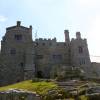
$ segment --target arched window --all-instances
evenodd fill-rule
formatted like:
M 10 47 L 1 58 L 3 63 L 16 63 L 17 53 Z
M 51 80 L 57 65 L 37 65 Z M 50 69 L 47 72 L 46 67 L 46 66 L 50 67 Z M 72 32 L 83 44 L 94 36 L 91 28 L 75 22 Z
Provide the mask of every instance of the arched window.
M 83 53 L 83 49 L 80 45 L 78 48 L 79 53 Z

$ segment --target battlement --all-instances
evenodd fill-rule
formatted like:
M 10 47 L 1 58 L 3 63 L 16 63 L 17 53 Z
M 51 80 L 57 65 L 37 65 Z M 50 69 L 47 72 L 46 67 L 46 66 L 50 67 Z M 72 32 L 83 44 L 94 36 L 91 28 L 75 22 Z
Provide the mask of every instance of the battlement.
M 46 39 L 48 38 L 38 38 L 40 39 L 35 39 L 36 42 L 56 42 L 56 38 L 51 39 L 51 38 Z

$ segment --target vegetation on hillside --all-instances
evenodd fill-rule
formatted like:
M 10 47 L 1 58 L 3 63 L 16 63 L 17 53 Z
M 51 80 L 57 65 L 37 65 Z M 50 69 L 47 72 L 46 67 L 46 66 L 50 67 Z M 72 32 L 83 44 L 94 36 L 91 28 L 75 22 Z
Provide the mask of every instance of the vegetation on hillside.
M 57 86 L 58 85 L 52 82 L 40 81 L 42 82 L 32 82 L 32 80 L 27 80 L 29 81 L 25 81 L 15 84 L 3 87 L 0 87 L 0 91 L 5 91 L 11 89 L 21 89 L 29 91 L 35 92 L 40 95 L 43 100 L 49 100 L 57 98 L 65 98 L 65 92 Z
M 58 99 L 63 100 L 69 99 L 70 100 L 93 100 L 89 98 L 93 98 L 97 98 L 95 100 L 99 100 L 98 98 L 100 98 L 100 95 L 96 96 L 97 95 L 92 95 L 92 97 L 91 96 L 90 94 L 90 96 L 86 96 L 85 93 L 87 92 L 84 92 L 88 89 L 88 85 L 83 82 L 85 84 L 80 84 L 82 83 L 78 84 L 78 86 L 71 92 L 72 91 L 68 91 L 70 92 L 66 91 L 60 87 L 54 82 L 49 80 L 37 79 L 33 79 L 35 80 L 29 80 L 17 83 L 12 85 L 1 87 L 0 86 L 0 91 L 6 91 L 10 89 L 20 89 L 28 91 L 35 92 L 40 95 L 41 99 L 42 100 L 54 100 Z M 78 91 L 78 94 L 75 95 L 75 90 Z M 96 84 L 94 85 L 99 85 L 99 84 L 91 82 L 90 83 Z

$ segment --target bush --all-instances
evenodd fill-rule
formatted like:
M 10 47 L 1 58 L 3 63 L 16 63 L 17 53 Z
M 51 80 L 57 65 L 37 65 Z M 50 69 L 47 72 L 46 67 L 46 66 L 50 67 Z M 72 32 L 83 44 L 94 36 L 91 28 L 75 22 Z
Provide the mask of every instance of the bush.
M 61 76 L 63 75 L 58 75 L 60 76 L 57 76 L 55 80 L 57 81 L 61 81 L 65 80 L 65 77 Z
M 87 96 L 88 100 L 100 100 L 100 94 L 98 95 L 94 95 L 96 94 Z
M 60 99 L 64 99 L 68 97 L 66 92 L 65 91 L 61 89 L 56 89 L 58 90 L 55 89 L 51 89 L 53 90 L 49 90 L 48 93 L 43 96 L 42 97 L 43 100 L 53 100 Z
M 32 82 L 39 82 L 42 81 L 38 78 L 34 78 L 33 77 Z

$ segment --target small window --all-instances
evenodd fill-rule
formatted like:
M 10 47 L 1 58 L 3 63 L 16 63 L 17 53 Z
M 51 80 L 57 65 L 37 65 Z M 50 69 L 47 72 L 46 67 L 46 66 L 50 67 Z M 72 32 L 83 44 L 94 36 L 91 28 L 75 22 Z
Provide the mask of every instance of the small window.
M 62 55 L 53 55 L 53 59 L 62 59 Z
M 85 59 L 84 58 L 82 62 L 83 62 L 84 65 L 85 63 Z
M 22 63 L 21 61 L 20 66 L 23 67 L 24 65 L 23 61 Z
M 45 46 L 45 43 L 42 43 L 43 46 Z
M 43 55 L 37 55 L 36 58 L 39 59 L 43 59 Z
M 53 43 L 49 43 L 49 46 L 53 45 L 51 44 Z
M 38 46 L 38 43 L 36 43 L 36 46 Z
M 22 35 L 21 34 L 17 34 L 16 36 L 15 34 L 15 40 L 22 40 Z
M 83 48 L 82 47 L 78 47 L 79 53 L 83 53 Z
M 58 46 L 59 46 L 58 42 L 57 45 Z
M 33 45 L 38 46 L 39 44 L 37 42 Z
M 64 46 L 66 46 L 66 43 L 64 43 Z
M 86 63 L 84 58 L 83 58 L 79 60 L 80 62 L 79 61 L 80 65 L 84 65 Z
M 15 55 L 16 54 L 16 50 L 15 49 L 11 49 L 10 52 L 10 54 Z

